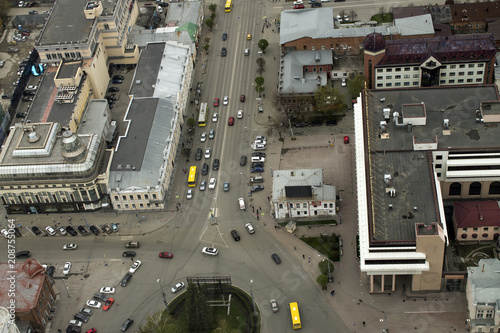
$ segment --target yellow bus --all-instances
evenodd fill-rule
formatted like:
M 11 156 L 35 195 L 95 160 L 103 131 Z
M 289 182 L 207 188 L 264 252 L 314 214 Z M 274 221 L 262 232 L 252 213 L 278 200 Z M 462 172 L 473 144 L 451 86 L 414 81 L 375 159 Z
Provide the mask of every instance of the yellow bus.
M 195 187 L 196 185 L 197 171 L 197 167 L 195 166 L 191 166 L 189 170 L 188 182 L 188 186 L 191 187 Z
M 225 12 L 231 12 L 233 1 L 234 0 L 226 0 L 225 8 Z
M 301 322 L 299 313 L 298 304 L 297 302 L 293 302 L 289 304 L 290 308 L 292 323 L 293 330 L 294 329 L 300 329 L 301 327 Z
M 204 127 L 206 126 L 207 116 L 207 103 L 201 103 L 200 108 L 198 123 L 199 127 Z

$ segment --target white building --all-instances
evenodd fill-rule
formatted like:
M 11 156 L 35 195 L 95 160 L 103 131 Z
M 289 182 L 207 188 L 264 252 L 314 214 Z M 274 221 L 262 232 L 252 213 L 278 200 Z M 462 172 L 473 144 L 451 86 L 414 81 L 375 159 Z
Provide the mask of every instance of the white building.
M 299 169 L 295 170 L 277 170 L 273 171 L 273 182 L 272 201 L 277 219 L 314 217 L 325 216 L 334 216 L 336 213 L 336 190 L 335 186 L 323 184 L 323 169 Z
M 20 332 L 15 323 L 11 322 L 11 319 L 9 315 L 9 311 L 8 309 L 4 307 L 0 307 L 0 333 L 18 333 Z

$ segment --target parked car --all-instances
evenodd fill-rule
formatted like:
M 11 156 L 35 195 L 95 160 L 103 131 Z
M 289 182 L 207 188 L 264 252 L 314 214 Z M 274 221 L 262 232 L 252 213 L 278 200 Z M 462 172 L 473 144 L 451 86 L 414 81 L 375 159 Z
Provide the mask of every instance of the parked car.
M 264 190 L 264 186 L 262 185 L 256 185 L 251 188 L 251 192 L 255 192 L 259 191 Z
M 275 299 L 271 299 L 270 302 L 271 308 L 273 312 L 278 312 L 279 310 L 277 302 Z
M 325 125 L 329 126 L 336 125 L 337 125 L 337 120 L 329 120 L 325 122 Z
M 74 326 L 81 327 L 83 324 L 84 323 L 78 320 L 70 320 L 69 323 L 69 325 Z
M 120 284 L 122 287 L 126 287 L 127 285 L 130 281 L 132 277 L 133 276 L 129 273 L 127 273 L 121 281 Z
M 30 16 L 31 15 L 35 15 L 39 13 L 35 10 L 33 10 L 29 11 Z
M 181 289 L 185 287 L 185 286 L 184 282 L 180 282 L 175 285 L 175 286 L 171 288 L 171 292 L 174 293 L 178 292 Z
M 79 235 L 77 233 L 72 226 L 68 226 L 67 228 L 66 226 L 66 230 L 71 236 L 75 236 Z
M 294 6 L 294 9 L 303 9 L 306 7 L 302 4 L 298 4 Z
M 264 171 L 262 167 L 256 167 L 251 169 L 251 173 L 260 173 Z
M 95 308 L 99 308 L 101 307 L 101 303 L 97 301 L 93 300 L 88 300 L 86 303 L 87 306 L 90 307 Z
M 30 251 L 24 250 L 26 251 L 22 251 L 16 252 L 16 258 L 30 258 L 31 256 L 31 255 Z
M 7 52 L 11 53 L 15 53 L 19 51 L 19 49 L 17 48 L 12 47 L 8 47 Z
M 306 122 L 299 122 L 301 123 L 297 123 L 293 126 L 298 127 L 307 127 L 308 125 L 308 123 Z
M 344 136 L 344 144 L 349 144 L 349 137 L 348 136 Z
M 100 233 L 98 229 L 95 225 L 91 225 L 93 226 L 90 226 L 90 230 L 96 235 L 100 235 L 98 234 Z
M 114 80 L 122 80 L 122 81 L 124 80 L 124 76 L 120 75 L 115 75 L 111 78 Z
M 30 229 L 32 229 L 33 233 L 37 236 L 41 234 L 42 234 L 42 233 L 38 227 L 34 226 Z
M 139 260 L 137 260 L 131 267 L 128 272 L 132 274 L 135 273 L 137 269 L 141 266 L 142 262 Z
M 64 265 L 63 270 L 63 274 L 65 275 L 69 275 L 71 268 L 71 262 L 66 262 Z
M 159 257 L 161 258 L 165 258 L 169 259 L 173 258 L 173 254 L 169 252 L 161 252 L 160 254 L 159 252 Z
M 112 222 L 111 227 L 113 232 L 118 232 L 119 230 L 119 224 L 113 223 Z
M 114 92 L 118 92 L 120 89 L 117 87 L 112 87 L 108 88 L 108 91 L 109 93 Z
M 122 255 L 124 257 L 134 257 L 136 256 L 136 252 L 134 251 L 124 251 Z
M 83 323 L 87 323 L 89 321 L 89 317 L 80 313 L 78 313 L 74 315 L 74 319 L 77 320 L 79 320 L 83 322 Z
M 77 244 L 67 244 L 63 246 L 63 250 L 76 250 L 77 248 Z
M 247 161 L 247 156 L 243 155 L 240 157 L 240 164 L 241 166 L 245 166 Z
M 9 239 L 11 237 L 9 233 L 6 229 L 2 229 L 1 232 L 3 236 L 7 239 Z
M 93 310 L 86 308 L 82 308 L 79 310 L 79 314 L 80 313 L 86 316 L 92 316 L 93 314 Z
M 46 274 L 52 277 L 53 277 L 53 276 L 55 272 L 55 267 L 53 266 L 49 266 L 46 270 Z
M 311 4 L 311 8 L 317 8 L 322 7 L 322 4 L 318 2 L 313 3 Z
M 112 84 L 121 84 L 124 82 L 122 80 L 118 79 L 113 79 L 112 82 Z
M 83 235 L 86 235 L 88 232 L 84 226 L 81 225 L 77 227 L 78 231 Z
M 17 113 L 16 114 L 16 118 L 24 118 L 28 115 L 27 114 L 26 112 L 19 112 Z
M 101 293 L 108 294 L 114 294 L 115 292 L 115 288 L 111 287 L 102 287 L 99 292 Z
M 281 259 L 279 257 L 276 253 L 273 253 L 271 256 L 273 260 L 274 260 L 276 264 L 280 264 L 281 263 Z
M 218 250 L 215 248 L 209 247 L 205 247 L 202 249 L 202 253 L 206 255 L 215 256 L 219 255 L 218 254 Z
M 113 298 L 109 298 L 108 300 L 104 302 L 103 309 L 103 311 L 108 311 L 112 304 L 113 304 L 114 300 Z
M 2 99 L 11 99 L 12 97 L 12 96 L 7 94 L 3 94 L 2 97 Z
M 132 325 L 134 321 L 130 318 L 126 320 L 122 325 L 120 329 L 123 333 L 124 332 Z
M 110 298 L 103 293 L 97 293 L 95 294 L 94 294 L 93 298 L 99 301 L 105 302 L 106 301 Z

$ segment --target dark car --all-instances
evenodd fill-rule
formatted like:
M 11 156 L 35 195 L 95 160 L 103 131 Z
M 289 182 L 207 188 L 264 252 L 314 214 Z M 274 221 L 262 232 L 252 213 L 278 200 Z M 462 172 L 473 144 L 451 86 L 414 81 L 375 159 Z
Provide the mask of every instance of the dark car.
M 213 164 L 212 166 L 213 170 L 218 170 L 220 165 L 220 160 L 218 159 L 214 159 Z
M 16 118 L 23 118 L 27 116 L 27 113 L 25 112 L 19 112 L 17 113 L 16 114 Z
M 244 155 L 240 157 L 240 165 L 242 166 L 246 165 L 247 158 L 248 157 Z
M 209 167 L 207 163 L 204 163 L 202 167 L 202 172 L 201 170 L 202 175 L 207 175 L 209 170 Z
M 3 96 L 2 94 L 2 99 L 10 99 L 13 97 L 11 95 L 5 94 Z
M 126 286 L 130 281 L 132 277 L 132 274 L 127 273 L 121 281 L 120 284 L 122 287 L 126 287 Z
M 76 326 L 72 325 L 71 325 L 67 327 L 65 331 L 67 333 L 80 333 L 82 332 L 81 327 Z
M 67 228 L 66 226 L 66 231 L 72 236 L 77 236 L 78 234 L 72 226 L 68 226 Z
M 224 46 L 221 51 L 221 56 L 224 57 L 227 55 L 227 50 Z
M 107 301 L 110 298 L 104 294 L 100 293 L 96 293 L 93 297 L 94 299 L 99 300 L 103 302 Z
M 225 41 L 227 40 L 227 33 L 223 33 L 222 36 L 222 40 Z
M 79 232 L 83 235 L 87 234 L 88 232 L 85 228 L 84 226 L 80 225 L 81 226 L 77 226 L 79 227 L 77 228 Z
M 33 97 L 31 96 L 23 96 L 22 98 L 22 102 L 29 102 L 33 101 Z
M 122 80 L 122 81 L 124 80 L 124 76 L 119 75 L 115 75 L 111 78 L 114 80 Z
M 86 316 L 82 314 L 78 313 L 74 315 L 74 319 L 77 320 L 81 321 L 85 323 L 87 323 L 89 321 L 89 317 Z
M 126 251 L 122 253 L 123 257 L 134 257 L 136 256 L 136 252 L 134 251 Z
M 22 235 L 17 227 L 14 227 L 14 232 L 16 237 L 21 237 Z
M 30 251 L 18 251 L 20 252 L 16 252 L 16 258 L 30 258 L 31 256 L 31 255 Z
M 301 123 L 297 123 L 293 126 L 298 127 L 307 127 L 308 125 L 308 123 L 306 122 L 299 122 Z
M 318 2 L 313 3 L 311 4 L 311 8 L 322 7 L 322 4 Z
M 256 167 L 251 169 L 251 173 L 260 173 L 264 171 L 262 167 Z
M 272 259 L 274 260 L 276 264 L 280 264 L 281 262 L 281 258 L 280 260 L 279 256 L 275 253 L 271 255 Z
M 251 164 L 251 168 L 262 167 L 262 168 L 264 167 L 264 163 L 262 162 L 252 162 Z
M 46 270 L 46 274 L 52 277 L 54 275 L 55 271 L 55 267 L 53 266 L 49 266 Z
M 34 234 L 38 236 L 39 235 L 42 233 L 38 227 L 34 226 L 31 228 Z
M 324 123 L 328 126 L 337 125 L 337 120 L 329 120 Z
M 95 225 L 91 225 L 93 226 L 90 226 L 90 229 L 95 235 L 99 235 L 100 231 L 98 229 Z
M 315 121 L 311 123 L 311 126 L 321 126 L 323 125 L 323 121 Z
M 202 152 L 203 153 L 201 148 L 197 148 L 196 154 L 195 156 L 195 160 L 201 160 L 202 156 Z
M 108 92 L 110 93 L 114 92 L 118 92 L 120 89 L 117 87 L 110 87 L 109 89 L 108 87 Z
M 113 79 L 112 82 L 114 84 L 122 84 L 123 82 L 123 80 L 117 79 Z
M 245 102 L 246 98 L 245 95 L 241 95 L 240 98 L 240 102 Z
M 255 152 L 251 154 L 253 155 L 251 156 L 256 157 L 264 157 L 265 159 L 266 155 L 266 154 L 262 152 Z
M 251 192 L 255 192 L 259 191 L 264 190 L 264 186 L 262 185 L 256 185 L 251 188 Z
M 23 95 L 26 96 L 34 96 L 36 93 L 36 91 L 30 90 L 25 90 L 24 92 L 23 90 Z
M 31 15 L 35 15 L 39 13 L 35 10 L 33 10 L 29 11 L 30 16 Z
M 126 320 L 122 325 L 120 329 L 123 333 L 124 332 L 132 325 L 134 321 L 130 318 Z

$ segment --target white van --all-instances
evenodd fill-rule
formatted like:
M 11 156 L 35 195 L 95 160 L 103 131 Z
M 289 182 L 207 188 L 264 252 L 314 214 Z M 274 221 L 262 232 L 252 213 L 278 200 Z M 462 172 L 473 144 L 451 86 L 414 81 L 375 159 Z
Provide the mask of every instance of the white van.
M 256 156 L 252 156 L 251 158 L 251 162 L 265 162 L 265 158 L 263 157 Z
M 248 232 L 248 233 L 252 234 L 255 233 L 255 229 L 253 227 L 250 223 L 246 223 L 248 224 L 245 224 L 245 227 Z
M 238 203 L 241 211 L 242 210 L 246 210 L 245 203 L 244 199 L 242 198 L 238 198 Z

